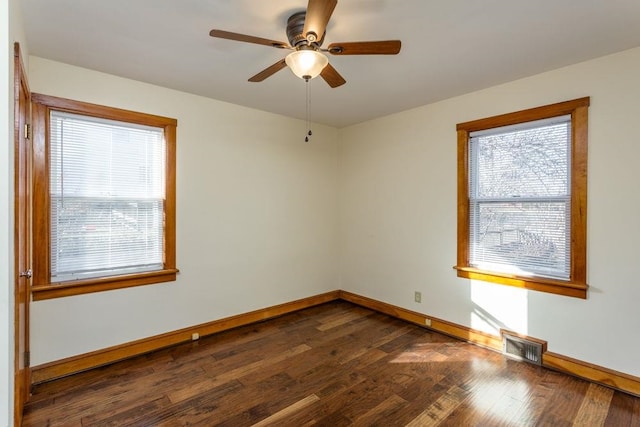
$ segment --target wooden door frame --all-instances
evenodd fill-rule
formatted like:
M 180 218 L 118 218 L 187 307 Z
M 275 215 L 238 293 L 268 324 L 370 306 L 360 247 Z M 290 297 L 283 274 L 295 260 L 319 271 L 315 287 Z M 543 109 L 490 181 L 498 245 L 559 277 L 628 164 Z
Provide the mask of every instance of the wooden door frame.
M 19 46 L 17 41 L 14 45 L 14 388 L 14 426 L 20 426 L 22 422 L 23 407 L 30 395 L 29 339 L 29 306 L 31 298 L 30 285 L 31 287 L 30 274 L 24 275 L 25 271 L 30 271 L 31 261 L 31 180 L 30 175 L 31 153 L 29 141 L 30 111 L 30 93 Z

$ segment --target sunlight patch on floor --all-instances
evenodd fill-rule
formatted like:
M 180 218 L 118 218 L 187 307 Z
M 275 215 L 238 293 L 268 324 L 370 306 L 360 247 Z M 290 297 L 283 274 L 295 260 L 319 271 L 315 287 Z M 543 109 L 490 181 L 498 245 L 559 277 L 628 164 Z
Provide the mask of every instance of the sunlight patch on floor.
M 443 362 L 451 363 L 460 362 L 472 362 L 470 366 L 475 366 L 475 364 L 490 365 L 489 361 L 484 363 L 480 356 L 467 350 L 469 344 L 462 342 L 448 342 L 444 343 L 440 342 L 438 343 L 424 343 L 412 345 L 408 350 L 404 351 L 398 356 L 391 360 L 391 363 L 420 363 Z

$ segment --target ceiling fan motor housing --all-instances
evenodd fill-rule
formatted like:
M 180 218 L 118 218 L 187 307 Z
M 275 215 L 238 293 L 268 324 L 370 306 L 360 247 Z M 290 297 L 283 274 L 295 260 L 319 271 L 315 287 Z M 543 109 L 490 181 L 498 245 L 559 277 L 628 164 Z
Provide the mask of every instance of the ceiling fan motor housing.
M 306 11 L 301 11 L 290 16 L 287 22 L 286 34 L 289 42 L 292 47 L 298 48 L 298 47 L 311 45 L 314 47 L 320 47 L 323 43 L 325 32 L 322 37 L 318 37 L 316 41 L 309 43 L 307 39 L 303 37 L 303 33 L 306 15 Z

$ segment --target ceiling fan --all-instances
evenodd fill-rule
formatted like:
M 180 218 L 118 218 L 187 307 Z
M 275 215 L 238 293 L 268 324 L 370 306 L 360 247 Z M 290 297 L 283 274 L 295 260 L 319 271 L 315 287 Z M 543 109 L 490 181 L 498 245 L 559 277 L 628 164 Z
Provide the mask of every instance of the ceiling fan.
M 332 55 L 374 55 L 378 54 L 389 55 L 398 54 L 401 48 L 401 40 L 395 40 L 331 43 L 326 49 L 321 47 L 325 37 L 325 29 L 337 4 L 337 0 L 309 0 L 306 11 L 298 12 L 290 16 L 287 23 L 286 32 L 289 43 L 216 29 L 210 30 L 210 36 L 220 38 L 269 46 L 282 49 L 288 49 L 294 51 L 284 58 L 248 79 L 251 82 L 260 82 L 264 80 L 287 66 L 299 77 L 307 81 L 319 75 L 333 88 L 343 85 L 346 81 L 328 61 L 328 58 L 321 52 L 327 52 Z

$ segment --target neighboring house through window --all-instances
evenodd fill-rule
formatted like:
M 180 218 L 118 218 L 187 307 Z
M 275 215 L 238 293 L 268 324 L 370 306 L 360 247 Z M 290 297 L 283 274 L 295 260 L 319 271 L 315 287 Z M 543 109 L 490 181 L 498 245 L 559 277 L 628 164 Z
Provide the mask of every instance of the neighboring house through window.
M 570 296 L 586 298 L 586 219 L 587 155 L 587 113 L 589 98 L 575 100 L 466 123 L 458 124 L 458 263 L 456 267 L 459 276 Z
M 35 300 L 175 280 L 177 271 L 175 264 L 175 138 L 176 120 L 47 96 L 34 94 L 34 217 L 35 241 L 33 290 Z

